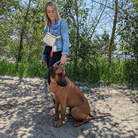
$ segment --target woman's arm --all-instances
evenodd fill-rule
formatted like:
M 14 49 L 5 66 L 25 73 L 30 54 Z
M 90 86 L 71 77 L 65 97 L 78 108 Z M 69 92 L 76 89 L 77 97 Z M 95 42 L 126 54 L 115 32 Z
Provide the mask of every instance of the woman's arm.
M 60 62 L 61 60 L 61 64 L 67 63 L 66 62 L 66 54 L 63 54 L 61 57 Z
M 67 25 L 64 20 L 61 20 L 61 35 L 63 42 L 62 54 L 61 59 L 61 64 L 65 63 L 66 61 L 66 55 L 69 54 L 70 54 L 69 48 L 70 44 L 69 40 L 68 29 Z

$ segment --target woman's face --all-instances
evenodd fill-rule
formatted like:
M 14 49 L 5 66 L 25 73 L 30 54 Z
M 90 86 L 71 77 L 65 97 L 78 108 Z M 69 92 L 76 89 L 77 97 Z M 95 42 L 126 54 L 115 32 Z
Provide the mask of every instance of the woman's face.
M 54 20 L 55 22 L 55 16 L 53 8 L 50 6 L 48 6 L 47 9 L 47 14 L 53 24 Z

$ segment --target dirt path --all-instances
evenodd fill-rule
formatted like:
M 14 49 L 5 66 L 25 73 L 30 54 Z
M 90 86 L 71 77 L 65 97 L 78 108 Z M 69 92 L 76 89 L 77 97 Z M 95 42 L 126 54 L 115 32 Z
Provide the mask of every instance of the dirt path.
M 97 86 L 85 84 L 75 84 L 82 90 L 84 94 L 87 98 L 90 104 L 91 108 L 91 112 L 93 115 L 97 115 L 109 113 L 113 116 L 111 117 L 107 117 L 93 120 L 89 117 L 89 122 L 79 127 L 73 127 L 73 124 L 77 121 L 71 117 L 67 116 L 62 126 L 58 128 L 54 128 L 55 121 L 53 121 L 54 116 L 49 116 L 47 115 L 49 111 L 46 107 L 51 101 L 47 87 L 47 82 L 39 80 L 32 80 L 12 78 L 5 78 L 1 77 L 0 80 L 0 138 L 134 138 L 138 137 L 138 91 L 132 91 L 124 87 L 108 88 L 110 87 Z

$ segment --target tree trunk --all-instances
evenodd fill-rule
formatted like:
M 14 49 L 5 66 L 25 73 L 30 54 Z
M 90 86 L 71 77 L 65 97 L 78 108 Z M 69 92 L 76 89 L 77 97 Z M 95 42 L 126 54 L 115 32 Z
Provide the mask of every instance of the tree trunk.
M 138 53 L 137 55 L 137 68 L 138 66 Z
M 32 48 L 34 43 L 34 36 L 32 36 L 32 39 L 29 47 L 30 54 L 31 52 L 32 52 Z M 31 57 L 31 53 L 30 55 L 29 53 L 28 59 L 28 63 L 30 61 Z M 35 9 L 37 9 L 39 6 L 40 2 L 36 5 Z M 37 29 L 33 28 L 33 34 L 35 34 L 36 30 Z M 34 26 L 35 26 L 35 22 L 31 25 Z
M 76 71 L 77 67 L 77 61 L 78 63 L 77 54 L 78 53 L 77 50 L 79 46 L 79 26 L 78 15 L 78 11 L 77 0 L 75 0 L 75 8 L 76 6 L 75 10 L 77 22 L 76 24 L 77 30 L 76 34 L 77 32 L 77 39 L 76 44 L 75 57 L 76 57 L 74 63 L 74 73 L 77 74 L 77 69 Z
M 111 65 L 111 59 L 112 49 L 112 45 L 114 42 L 114 38 L 116 27 L 117 20 L 118 6 L 118 0 L 115 0 L 115 12 L 113 26 L 112 33 L 110 42 L 108 52 L 109 58 L 109 62 Z
M 93 24 L 89 30 L 89 32 L 90 32 L 92 28 L 93 28 L 93 30 L 90 36 L 91 40 L 92 38 L 92 37 L 96 29 L 97 25 L 98 25 L 103 14 L 106 7 L 107 1 L 107 0 L 106 1 L 104 7 L 100 15 L 99 20 L 98 18 L 96 25 L 95 23 L 94 29 L 93 26 Z
M 31 2 L 31 0 L 29 0 L 28 9 L 27 7 L 26 15 L 24 19 L 24 21 L 21 32 L 20 39 L 20 44 L 19 49 L 17 62 L 20 62 L 22 58 L 22 53 L 21 52 L 23 48 L 23 39 L 25 27 L 26 21 L 27 23 L 27 18 L 30 6 Z

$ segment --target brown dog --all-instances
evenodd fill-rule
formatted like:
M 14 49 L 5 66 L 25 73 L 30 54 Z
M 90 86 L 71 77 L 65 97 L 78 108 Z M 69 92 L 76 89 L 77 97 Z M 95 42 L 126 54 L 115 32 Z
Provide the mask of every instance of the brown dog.
M 59 119 L 58 110 L 59 104 L 61 104 L 61 117 L 60 121 L 55 124 L 56 128 L 57 127 L 61 126 L 63 121 L 64 121 L 65 117 L 66 106 L 70 107 L 70 111 L 68 114 L 75 118 L 77 120 L 79 120 L 79 122 L 75 123 L 74 126 L 79 126 L 83 124 L 88 122 L 89 120 L 86 118 L 89 116 L 95 119 L 107 116 L 111 116 L 110 114 L 98 116 L 95 116 L 91 115 L 90 111 L 90 107 L 88 102 L 84 95 L 83 94 L 79 89 L 79 88 L 74 85 L 66 76 L 66 68 L 63 66 L 54 66 L 56 67 L 51 67 L 49 70 L 49 72 L 51 76 L 51 80 L 50 84 L 49 89 L 51 93 L 51 95 L 55 100 L 55 110 L 56 114 L 54 120 L 58 120 Z

